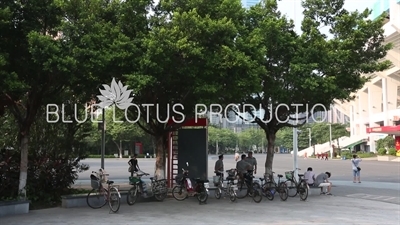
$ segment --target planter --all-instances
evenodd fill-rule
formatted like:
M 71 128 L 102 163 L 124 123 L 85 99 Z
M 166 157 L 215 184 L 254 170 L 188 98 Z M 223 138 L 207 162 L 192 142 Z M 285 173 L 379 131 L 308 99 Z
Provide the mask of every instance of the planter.
M 391 161 L 396 159 L 398 157 L 390 155 L 379 156 L 378 154 L 378 158 L 377 156 L 378 161 Z
M 6 201 L 0 202 L 0 217 L 11 215 L 25 214 L 29 212 L 29 207 L 30 201 L 20 201 L 17 200 L 13 201 Z

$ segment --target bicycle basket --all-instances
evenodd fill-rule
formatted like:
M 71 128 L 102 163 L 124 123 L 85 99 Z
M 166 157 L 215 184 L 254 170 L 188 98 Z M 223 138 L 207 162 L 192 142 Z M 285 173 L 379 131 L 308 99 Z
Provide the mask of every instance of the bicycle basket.
M 230 177 L 234 177 L 236 173 L 234 169 L 230 169 L 232 170 L 229 170 L 228 175 Z
M 181 184 L 182 183 L 183 175 L 182 174 L 178 174 L 175 178 L 175 182 L 178 184 Z
M 219 184 L 220 180 L 220 176 L 213 176 L 213 183 L 216 184 L 214 185 Z
M 97 180 L 91 179 L 91 186 L 92 188 L 98 190 L 96 189 L 100 189 L 101 185 L 100 180 Z
M 140 178 L 138 177 L 129 177 L 129 182 L 130 184 L 134 184 L 140 181 Z
M 292 174 L 289 170 L 288 172 L 285 172 L 285 175 L 286 179 L 291 180 L 292 178 Z

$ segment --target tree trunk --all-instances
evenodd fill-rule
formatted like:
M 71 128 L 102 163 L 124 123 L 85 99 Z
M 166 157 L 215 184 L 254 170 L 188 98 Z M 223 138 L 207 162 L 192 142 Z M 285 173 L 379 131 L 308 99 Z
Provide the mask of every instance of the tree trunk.
M 165 154 L 167 146 L 167 141 L 164 134 L 160 135 L 157 135 L 153 138 L 155 138 L 156 150 L 156 166 L 154 175 L 155 179 L 165 179 L 165 173 L 166 161 Z
M 273 160 L 275 151 L 274 151 L 276 136 L 277 135 L 273 132 L 267 132 L 266 130 L 266 137 L 268 142 L 267 146 L 267 150 L 265 166 L 265 173 L 269 175 L 270 177 L 272 174 Z
M 21 157 L 20 166 L 19 189 L 18 187 L 19 194 L 19 198 L 23 200 L 26 200 L 26 186 L 27 182 L 28 162 L 28 151 L 29 137 L 28 133 L 24 132 L 20 132 L 19 142 L 20 146 Z
M 119 158 L 122 158 L 122 151 L 121 144 L 119 144 L 115 141 L 112 142 L 117 146 L 117 147 L 119 151 Z

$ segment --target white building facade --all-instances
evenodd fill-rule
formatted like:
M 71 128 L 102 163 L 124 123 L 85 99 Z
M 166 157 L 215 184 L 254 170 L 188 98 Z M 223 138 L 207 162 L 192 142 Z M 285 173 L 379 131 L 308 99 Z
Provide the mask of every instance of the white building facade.
M 378 150 L 375 147 L 375 142 L 379 139 L 387 135 L 394 135 L 399 137 L 396 137 L 396 149 L 400 149 L 400 130 L 399 122 L 400 114 L 400 0 L 381 0 L 374 4 L 372 18 L 373 20 L 383 12 L 388 12 L 390 16 L 383 27 L 385 31 L 385 42 L 394 44 L 392 48 L 384 59 L 392 61 L 392 66 L 387 70 L 367 75 L 372 79 L 364 85 L 355 95 L 355 100 L 349 102 L 343 103 L 336 101 L 336 107 L 346 114 L 350 117 L 350 129 L 351 137 L 355 143 L 361 144 L 361 150 L 374 152 Z

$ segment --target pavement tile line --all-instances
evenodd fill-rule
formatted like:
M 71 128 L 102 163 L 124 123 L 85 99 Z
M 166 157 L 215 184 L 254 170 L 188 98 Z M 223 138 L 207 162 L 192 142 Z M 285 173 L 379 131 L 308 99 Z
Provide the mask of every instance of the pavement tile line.
M 86 207 L 66 209 L 62 208 L 55 208 L 31 211 L 27 214 L 0 218 L 0 225 L 59 225 L 63 224 L 72 225 L 134 224 L 153 225 L 161 225 L 170 224 L 183 225 L 202 224 L 206 225 L 218 223 L 229 224 L 263 225 L 268 224 L 333 224 L 337 225 L 346 224 L 375 224 L 384 225 L 399 224 L 399 213 L 393 205 L 383 202 L 374 202 L 372 205 L 370 200 L 345 197 L 317 196 L 310 196 L 308 200 L 304 202 L 297 197 L 291 198 L 284 202 L 277 198 L 273 201 L 264 200 L 260 203 L 255 203 L 249 198 L 241 199 L 232 204 L 228 199 L 215 199 L 210 196 L 207 205 L 199 205 L 195 198 L 190 198 L 180 202 L 173 199 L 167 199 L 163 202 L 139 202 L 132 206 L 122 204 L 119 212 L 110 214 L 108 208 L 94 209 Z

